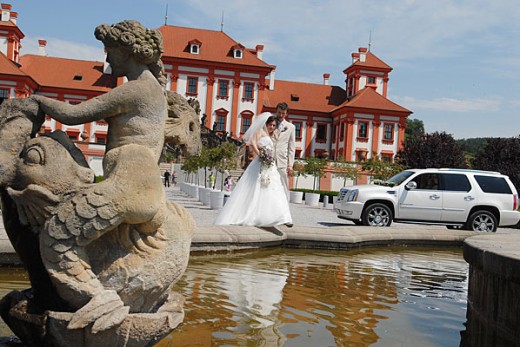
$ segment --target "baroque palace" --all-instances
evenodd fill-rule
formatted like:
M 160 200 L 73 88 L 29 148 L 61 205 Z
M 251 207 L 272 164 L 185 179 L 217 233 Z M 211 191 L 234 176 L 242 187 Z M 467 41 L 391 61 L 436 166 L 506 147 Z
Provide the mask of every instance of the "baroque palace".
M 166 88 L 189 98 L 196 98 L 200 105 L 202 119 L 207 127 L 239 139 L 250 125 L 254 116 L 265 111 L 274 112 L 276 105 L 283 100 L 291 107 L 288 118 L 296 127 L 296 157 L 303 158 L 314 156 L 351 161 L 363 161 L 375 154 L 383 161 L 392 162 L 403 141 L 406 118 L 413 112 L 387 99 L 390 67 L 366 48 L 359 48 L 352 56 L 351 64 L 345 70 L 345 87 L 328 85 L 330 74 L 323 74 L 323 84 L 316 84 L 279 80 L 275 79 L 276 66 L 269 64 L 262 59 L 264 46 L 258 45 L 254 48 L 246 48 L 221 31 L 217 31 L 165 25 L 159 28 L 163 35 L 164 43 L 163 61 L 168 82 Z M 17 24 L 18 15 L 9 4 L 1 4 L 0 39 L 0 101 L 10 98 L 24 98 L 36 93 L 74 104 L 102 94 L 124 81 L 112 79 L 109 66 L 103 62 L 67 59 L 47 56 L 45 52 L 46 40 L 39 40 L 39 54 L 21 54 L 23 33 Z M 67 126 L 48 118 L 42 131 L 64 130 L 77 143 L 93 169 L 99 173 L 107 132 L 107 123 L 95 122 L 78 126 Z

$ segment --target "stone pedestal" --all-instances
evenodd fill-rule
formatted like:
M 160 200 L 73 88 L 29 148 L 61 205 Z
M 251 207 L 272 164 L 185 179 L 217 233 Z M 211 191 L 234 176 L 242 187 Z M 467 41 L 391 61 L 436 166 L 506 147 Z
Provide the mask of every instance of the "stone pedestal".
M 67 327 L 74 313 L 64 312 L 46 311 L 42 313 L 32 313 L 30 307 L 31 296 L 30 291 L 12 291 L 0 301 L 2 317 L 17 336 L 24 340 L 27 344 L 38 346 L 69 347 L 73 345 L 77 347 L 107 346 L 118 347 L 138 347 L 149 346 L 166 336 L 182 322 L 184 317 L 183 305 L 184 299 L 180 294 L 172 292 L 165 303 L 154 313 L 140 313 L 130 314 L 121 324 L 110 329 L 94 334 L 90 330 L 90 326 L 83 329 L 68 329 Z
M 306 192 L 305 195 L 305 205 L 312 206 L 318 206 L 319 202 L 320 194 L 318 193 L 312 193 Z
M 290 202 L 293 203 L 301 204 L 303 201 L 303 192 L 299 191 L 290 191 Z
M 469 275 L 468 303 L 466 332 L 462 335 L 466 346 L 510 346 L 517 345 L 520 340 L 520 288 L 520 234 L 485 234 L 472 237 L 466 239 L 464 245 L 464 259 L 470 264 Z
M 225 192 L 215 190 L 210 192 L 210 208 L 213 209 L 220 209 L 223 207 L 224 203 L 224 198 Z

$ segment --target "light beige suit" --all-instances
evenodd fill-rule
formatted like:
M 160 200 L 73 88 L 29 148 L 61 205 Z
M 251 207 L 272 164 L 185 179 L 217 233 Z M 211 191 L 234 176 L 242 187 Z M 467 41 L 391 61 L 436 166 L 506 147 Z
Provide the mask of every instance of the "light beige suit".
M 274 143 L 274 147 L 275 163 L 280 174 L 282 184 L 286 192 L 287 198 L 289 199 L 288 179 L 287 168 L 292 168 L 293 166 L 295 155 L 295 126 L 291 123 L 285 120 L 283 120 L 274 132 L 272 139 Z

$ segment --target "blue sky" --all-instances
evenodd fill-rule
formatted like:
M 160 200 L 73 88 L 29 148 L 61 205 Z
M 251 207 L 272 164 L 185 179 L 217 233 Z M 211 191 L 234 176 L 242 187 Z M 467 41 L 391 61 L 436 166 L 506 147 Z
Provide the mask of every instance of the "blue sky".
M 322 73 L 331 73 L 330 83 L 344 88 L 344 69 L 351 64 L 351 54 L 361 47 L 366 47 L 371 36 L 371 51 L 394 69 L 390 75 L 388 96 L 393 101 L 413 111 L 412 118 L 423 120 L 427 132 L 444 131 L 453 135 L 456 139 L 476 137 L 511 137 L 520 135 L 520 7 L 517 0 L 286 0 L 228 0 L 220 2 L 212 0 L 100 0 L 78 1 L 4 0 L 19 14 L 18 25 L 26 36 L 22 43 L 22 54 L 38 53 L 37 40 L 44 39 L 48 42 L 46 52 L 50 56 L 103 61 L 103 46 L 93 37 L 94 28 L 101 23 L 111 24 L 126 19 L 135 19 L 150 27 L 158 27 L 164 24 L 166 8 L 168 4 L 168 24 L 207 29 L 220 30 L 221 18 L 224 13 L 224 32 L 247 47 L 264 44 L 264 61 L 277 66 L 276 79 L 322 83 Z

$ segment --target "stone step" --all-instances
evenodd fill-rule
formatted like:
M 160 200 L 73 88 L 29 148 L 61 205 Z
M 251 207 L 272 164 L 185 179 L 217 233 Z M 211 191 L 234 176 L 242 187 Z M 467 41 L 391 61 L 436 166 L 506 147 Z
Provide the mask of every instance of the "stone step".
M 173 163 L 165 163 L 161 162 L 163 163 L 159 163 L 159 167 L 161 172 L 161 176 L 167 169 L 171 174 L 173 170 Z
M 235 181 L 243 174 L 244 170 L 242 169 L 235 169 L 231 170 L 228 170 L 230 175 L 235 179 Z

